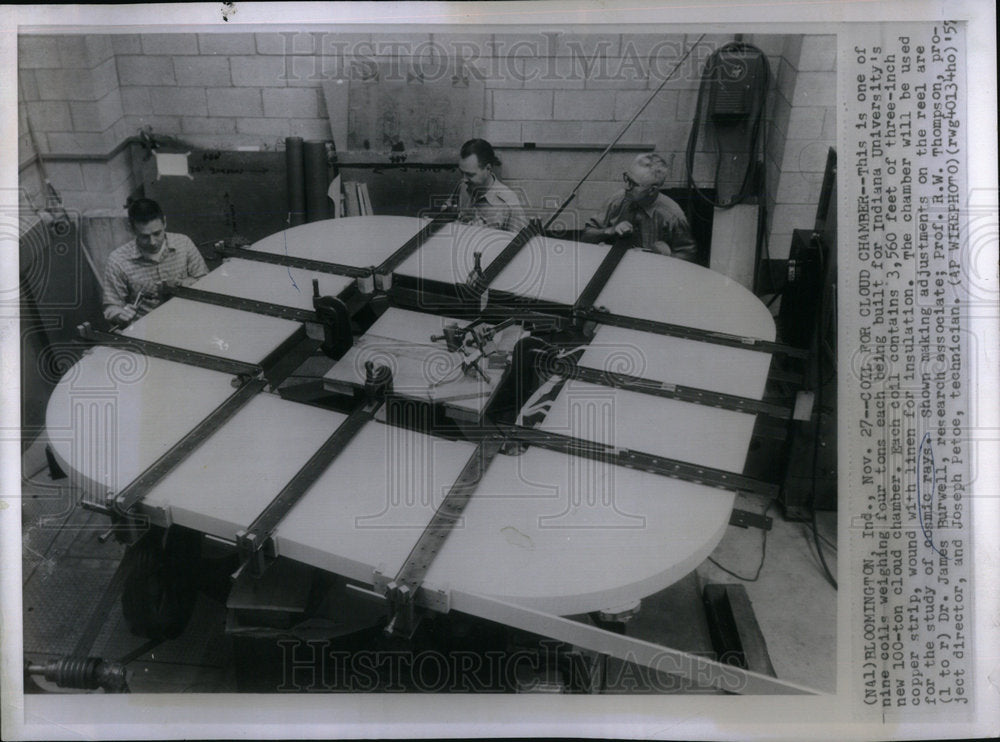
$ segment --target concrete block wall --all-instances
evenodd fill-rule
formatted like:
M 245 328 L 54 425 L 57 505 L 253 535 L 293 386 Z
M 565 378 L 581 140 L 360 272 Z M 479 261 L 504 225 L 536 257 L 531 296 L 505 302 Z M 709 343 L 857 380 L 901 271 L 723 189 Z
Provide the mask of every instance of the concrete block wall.
M 707 36 L 696 44 L 699 35 L 636 33 L 608 34 L 582 34 L 542 31 L 530 34 L 493 34 L 488 56 L 472 63 L 485 75 L 486 95 L 481 136 L 499 145 L 511 145 L 500 151 L 504 181 L 523 190 L 533 207 L 548 208 L 562 202 L 600 153 L 667 77 L 671 78 L 618 141 L 628 145 L 642 145 L 661 154 L 670 165 L 669 187 L 686 184 L 685 154 L 705 61 L 718 47 L 735 39 L 732 35 Z M 598 209 L 622 185 L 622 174 L 638 151 L 613 150 L 583 184 L 567 214 L 583 220 Z M 714 162 L 712 154 L 702 150 L 695 156 L 695 178 L 709 186 Z M 545 150 L 545 144 L 591 145 L 591 149 Z M 524 144 L 535 144 L 536 150 L 524 150 Z M 677 67 L 688 48 L 692 53 Z
M 337 78 L 378 85 L 371 73 L 388 64 L 405 76 L 416 70 L 424 74 L 471 75 L 483 81 L 482 111 L 468 136 L 483 136 L 499 146 L 503 180 L 522 189 L 532 206 L 546 209 L 562 201 L 600 152 L 697 41 L 698 35 L 643 33 L 571 33 L 556 30 L 514 33 L 478 34 L 213 33 L 119 34 L 100 36 L 21 36 L 19 48 L 22 162 L 32 154 L 24 132 L 24 114 L 30 113 L 43 153 L 93 156 L 93 161 L 66 159 L 49 162 L 49 175 L 71 207 L 119 207 L 135 181 L 127 149 L 109 162 L 103 158 L 126 138 L 149 126 L 156 136 L 172 136 L 194 147 L 283 149 L 284 137 L 329 138 L 331 130 L 321 84 Z M 835 128 L 832 37 L 759 36 L 746 38 L 767 53 L 777 79 L 768 105 L 774 253 L 778 251 L 812 193 L 802 183 L 813 183 L 825 160 L 825 143 Z M 620 141 L 657 150 L 671 165 L 669 186 L 686 184 L 685 153 L 704 65 L 710 54 L 735 36 L 706 35 Z M 582 187 L 572 208 L 584 219 L 621 185 L 621 174 L 637 151 L 613 150 Z M 695 180 L 711 186 L 715 152 L 702 150 L 695 157 Z M 570 143 L 578 149 L 545 148 Z
M 837 123 L 836 94 L 836 37 L 831 34 L 784 37 L 774 96 L 774 111 L 768 131 L 768 202 L 770 215 L 770 257 L 777 259 L 787 258 L 794 229 L 810 229 L 814 224 L 829 147 L 836 145 Z
M 18 37 L 19 162 L 26 163 L 36 154 L 35 147 L 44 155 L 74 155 L 74 159 L 55 157 L 46 160 L 44 171 L 68 209 L 83 210 L 122 204 L 132 187 L 131 165 L 128 152 L 122 151 L 109 160 L 106 156 L 131 133 L 124 118 L 113 39 L 110 35 L 42 35 Z M 36 163 L 22 171 L 22 186 L 34 200 L 44 201 L 45 195 L 41 190 L 42 169 Z

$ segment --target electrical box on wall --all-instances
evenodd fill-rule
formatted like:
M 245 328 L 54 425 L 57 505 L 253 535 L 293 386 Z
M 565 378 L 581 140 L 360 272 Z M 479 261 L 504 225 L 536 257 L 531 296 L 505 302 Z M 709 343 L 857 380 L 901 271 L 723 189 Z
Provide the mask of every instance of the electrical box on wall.
M 732 123 L 741 121 L 749 117 L 754 107 L 753 92 L 757 84 L 757 77 L 761 70 L 759 50 L 723 49 L 716 53 L 713 69 L 709 94 L 709 114 L 714 123 Z

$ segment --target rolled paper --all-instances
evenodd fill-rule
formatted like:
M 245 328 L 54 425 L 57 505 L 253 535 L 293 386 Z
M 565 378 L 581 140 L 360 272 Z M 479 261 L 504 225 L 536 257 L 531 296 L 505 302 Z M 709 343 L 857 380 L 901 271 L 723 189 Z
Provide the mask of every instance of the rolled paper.
M 304 193 L 305 180 L 303 170 L 303 140 L 299 137 L 287 137 L 286 141 L 286 165 L 289 219 L 289 226 L 296 226 L 305 223 L 306 219 L 305 192 Z
M 304 145 L 304 166 L 305 200 L 306 222 L 312 222 L 332 218 L 331 202 L 328 195 L 329 183 L 329 171 L 326 144 L 322 141 L 307 141 Z

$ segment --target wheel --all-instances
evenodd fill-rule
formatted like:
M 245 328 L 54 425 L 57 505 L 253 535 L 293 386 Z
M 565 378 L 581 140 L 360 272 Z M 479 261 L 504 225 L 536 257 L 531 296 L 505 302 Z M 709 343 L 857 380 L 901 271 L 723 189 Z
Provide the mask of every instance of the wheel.
M 126 563 L 122 603 L 123 613 L 133 635 L 153 639 L 174 639 L 182 633 L 192 613 L 198 592 L 201 535 L 188 529 L 171 528 L 164 537 L 162 531 L 152 531 L 127 550 L 123 559 Z

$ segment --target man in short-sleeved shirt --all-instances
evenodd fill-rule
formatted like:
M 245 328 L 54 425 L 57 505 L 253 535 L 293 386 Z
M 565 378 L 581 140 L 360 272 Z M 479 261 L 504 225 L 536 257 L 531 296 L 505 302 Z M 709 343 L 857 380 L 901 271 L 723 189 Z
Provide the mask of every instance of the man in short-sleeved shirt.
M 206 264 L 193 242 L 184 235 L 166 232 L 166 220 L 158 204 L 150 199 L 137 199 L 128 208 L 130 226 L 136 238 L 113 251 L 107 259 L 103 289 L 103 314 L 109 321 L 124 325 L 147 313 L 160 304 L 163 298 L 163 288 L 176 285 L 187 286 L 208 273 Z
M 638 156 L 623 176 L 625 187 L 607 202 L 603 211 L 589 220 L 580 239 L 587 242 L 615 242 L 620 239 L 632 240 L 633 246 L 690 261 L 696 261 L 698 252 L 686 216 L 678 204 L 660 192 L 668 172 L 666 162 L 656 154 L 644 154 Z
M 500 181 L 494 173 L 494 168 L 499 162 L 490 144 L 484 140 L 474 139 L 465 143 L 460 152 L 459 168 L 463 177 L 458 196 L 458 221 L 465 223 L 476 224 L 514 232 L 520 231 L 528 222 L 520 199 L 516 193 Z

